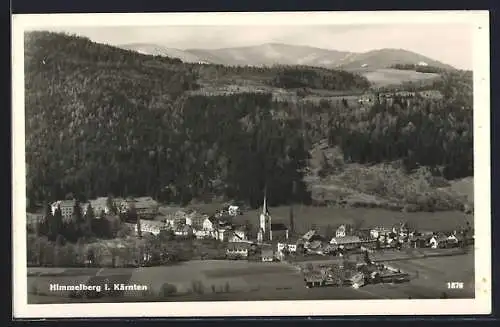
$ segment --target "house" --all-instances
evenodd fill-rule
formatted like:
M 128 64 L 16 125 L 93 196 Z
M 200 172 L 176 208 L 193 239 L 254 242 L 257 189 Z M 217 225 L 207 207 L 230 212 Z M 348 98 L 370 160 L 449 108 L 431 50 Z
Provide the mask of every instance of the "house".
M 228 211 L 229 215 L 234 216 L 236 216 L 242 213 L 239 206 L 235 205 L 231 205 L 228 207 Z
M 389 234 L 391 231 L 391 229 L 383 227 L 376 227 L 370 230 L 370 237 L 374 239 L 377 239 L 381 237 L 381 236 L 385 236 Z
M 212 217 L 207 217 L 203 220 L 202 225 L 202 229 L 205 230 L 214 231 L 216 228 L 217 221 L 215 217 L 211 216 Z
M 229 228 L 219 228 L 215 230 L 215 238 L 220 241 L 223 242 L 228 241 L 229 237 L 231 236 L 232 230 Z
M 226 255 L 231 258 L 235 258 L 240 257 L 246 258 L 248 257 L 251 244 L 250 243 L 240 242 L 236 242 L 232 243 L 228 243 L 226 250 Z
M 215 238 L 215 232 L 209 231 L 210 230 L 198 229 L 194 229 L 194 234 L 197 239 L 204 239 L 211 238 Z
M 449 246 L 457 246 L 459 243 L 459 238 L 460 238 L 455 232 L 447 237 L 447 242 Z
M 346 227 L 343 223 L 343 225 L 340 225 L 337 229 L 335 235 L 335 237 L 339 238 L 341 237 L 345 237 L 346 235 Z
M 89 201 L 88 203 L 82 204 L 82 214 L 84 215 L 86 214 L 90 204 L 90 207 L 91 205 L 95 217 L 100 219 L 103 215 L 103 212 L 106 216 L 107 215 L 111 213 L 111 209 L 113 209 L 108 206 L 108 202 L 106 197 L 100 197 Z
M 352 247 L 360 246 L 362 242 L 360 238 L 357 236 L 344 236 L 346 237 L 341 237 L 337 238 L 337 237 L 331 239 L 330 244 L 335 246 L 339 248 Z
M 358 103 L 361 104 L 371 104 L 375 102 L 376 97 L 375 95 L 371 93 L 368 93 L 363 95 L 358 99 Z
M 139 197 L 134 199 L 135 201 L 135 208 L 138 215 L 142 217 L 153 218 L 158 214 L 159 209 L 159 205 L 157 201 L 156 201 L 150 197 Z
M 303 241 L 306 242 L 311 242 L 317 240 L 322 240 L 322 238 L 315 230 L 311 230 L 302 236 Z
M 158 235 L 162 229 L 166 229 L 167 227 L 165 223 L 160 221 L 156 221 L 150 220 L 140 219 L 140 228 L 142 233 L 150 233 L 156 235 Z M 137 234 L 137 224 L 134 224 L 134 229 Z
M 188 237 L 193 235 L 193 230 L 191 226 L 184 224 L 180 224 L 182 225 L 177 225 L 174 229 L 174 235 L 184 237 Z
M 303 247 L 309 251 L 313 251 L 316 252 L 321 250 L 323 244 L 321 240 L 314 240 L 310 242 L 306 242 Z
M 248 235 L 245 226 L 241 226 L 237 228 L 231 231 L 231 232 L 228 239 L 229 242 L 239 242 L 248 240 Z
M 61 200 L 53 203 L 52 203 L 51 207 L 52 215 L 54 215 L 57 208 L 59 207 L 61 211 L 61 214 L 64 220 L 68 220 L 72 218 L 74 211 L 74 207 L 77 201 L 73 200 Z
M 273 262 L 274 260 L 274 252 L 272 248 L 270 247 L 263 247 L 261 251 L 261 258 L 263 262 Z
M 293 242 L 289 240 L 288 240 L 284 242 L 278 242 L 277 245 L 277 251 L 280 252 L 288 251 L 290 253 L 296 253 L 297 251 L 297 242 Z
M 410 236 L 408 240 L 409 246 L 413 248 L 422 248 L 426 247 L 429 242 L 428 238 L 424 236 L 421 235 L 417 236 L 413 235 L 414 236 Z
M 432 236 L 429 242 L 430 247 L 434 249 L 437 248 L 443 248 L 447 246 L 448 242 L 448 236 L 447 236 L 444 234 L 440 234 Z
M 189 221 L 191 226 L 196 229 L 202 229 L 203 227 L 203 223 L 206 218 L 208 218 L 208 215 L 204 214 L 202 214 L 196 211 L 192 211 L 192 212 L 188 214 L 188 216 L 186 220 Z

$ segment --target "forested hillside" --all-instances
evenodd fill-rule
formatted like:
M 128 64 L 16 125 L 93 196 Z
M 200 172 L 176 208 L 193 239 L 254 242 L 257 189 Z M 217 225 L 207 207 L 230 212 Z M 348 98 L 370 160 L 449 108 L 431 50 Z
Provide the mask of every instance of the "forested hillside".
M 25 46 L 27 194 L 31 203 L 62 198 L 70 192 L 82 198 L 112 194 L 116 196 L 150 195 L 166 202 L 187 203 L 193 199 L 220 196 L 247 201 L 253 206 L 260 205 L 263 190 L 267 185 L 271 204 L 311 200 L 303 178 L 310 169 L 309 152 L 321 140 L 328 139 L 331 147 L 341 147 L 345 163 L 359 163 L 366 165 L 401 160 L 407 172 L 422 165 L 431 167 L 433 173 L 450 179 L 472 175 L 472 92 L 463 76 L 443 78 L 436 82 L 435 87 L 449 92 L 439 101 L 416 99 L 409 102 L 397 99 L 392 103 L 379 103 L 368 109 L 350 105 L 345 101 L 296 102 L 276 101 L 268 94 L 243 93 L 224 96 L 187 95 L 203 83 L 224 80 L 256 81 L 282 88 L 309 88 L 332 90 L 363 90 L 369 87 L 366 79 L 350 73 L 309 67 L 278 67 L 266 68 L 187 64 L 169 58 L 148 56 L 92 42 L 84 38 L 41 32 L 26 33 Z M 324 173 L 336 170 L 325 164 Z

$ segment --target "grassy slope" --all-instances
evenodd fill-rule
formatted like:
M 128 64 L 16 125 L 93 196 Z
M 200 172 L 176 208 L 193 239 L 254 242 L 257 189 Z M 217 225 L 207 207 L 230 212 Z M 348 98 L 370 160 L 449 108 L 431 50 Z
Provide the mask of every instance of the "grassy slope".
M 410 81 L 415 82 L 423 80 L 430 80 L 438 78 L 439 76 L 438 74 L 426 73 L 422 73 L 413 71 L 409 71 L 393 69 L 378 69 L 374 71 L 369 71 L 362 73 L 373 85 L 377 87 L 390 85 L 397 84 Z

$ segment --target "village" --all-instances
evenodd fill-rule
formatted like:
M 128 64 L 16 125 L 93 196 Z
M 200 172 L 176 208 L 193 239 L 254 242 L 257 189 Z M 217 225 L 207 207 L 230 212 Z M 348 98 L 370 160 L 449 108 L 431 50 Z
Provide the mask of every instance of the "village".
M 445 231 L 429 230 L 417 230 L 405 222 L 392 226 L 372 226 L 368 228 L 355 227 L 349 224 L 341 224 L 328 235 L 322 235 L 318 230 L 313 228 L 302 234 L 281 221 L 274 221 L 264 196 L 261 212 L 254 222 L 242 221 L 238 218 L 243 215 L 245 207 L 237 204 L 227 204 L 211 213 L 192 209 L 170 209 L 161 205 L 150 197 L 143 197 L 123 199 L 102 197 L 80 204 L 84 215 L 90 207 L 95 213 L 95 219 L 107 219 L 115 211 L 123 218 L 124 224 L 131 231 L 130 235 L 122 236 L 107 242 L 108 246 L 120 248 L 126 247 L 126 239 L 150 238 L 157 239 L 162 235 L 169 235 L 170 239 L 204 241 L 212 243 L 201 243 L 201 247 L 205 246 L 217 249 L 215 254 L 202 256 L 201 259 L 260 262 L 264 265 L 278 262 L 291 265 L 301 272 L 305 288 L 332 286 L 358 288 L 368 284 L 409 282 L 412 277 L 410 273 L 389 265 L 390 261 L 462 254 L 474 241 L 474 232 L 469 223 L 460 230 Z M 128 267 L 149 267 L 167 264 L 164 254 L 168 256 L 168 248 L 159 255 L 145 249 L 137 257 L 125 260 L 118 260 L 114 257 L 110 260 L 100 259 L 99 264 L 90 256 L 85 262 L 86 266 Z M 63 200 L 55 202 L 51 205 L 52 215 L 59 209 L 64 220 L 70 220 L 74 216 L 75 200 Z M 39 221 L 44 217 L 40 216 L 28 220 L 28 224 Z M 127 219 L 133 211 L 133 220 Z M 186 247 L 193 243 L 181 243 Z

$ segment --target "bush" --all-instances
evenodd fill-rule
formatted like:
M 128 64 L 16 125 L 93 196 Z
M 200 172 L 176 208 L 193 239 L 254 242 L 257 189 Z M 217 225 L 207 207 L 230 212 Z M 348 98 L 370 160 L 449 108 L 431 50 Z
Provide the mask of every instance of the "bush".
M 193 292 L 199 294 L 204 294 L 205 288 L 204 284 L 200 281 L 193 280 L 191 283 L 192 287 L 191 287 Z
M 169 296 L 177 293 L 177 287 L 174 285 L 168 283 L 164 283 L 161 288 L 160 291 L 160 295 L 163 297 L 167 297 Z

